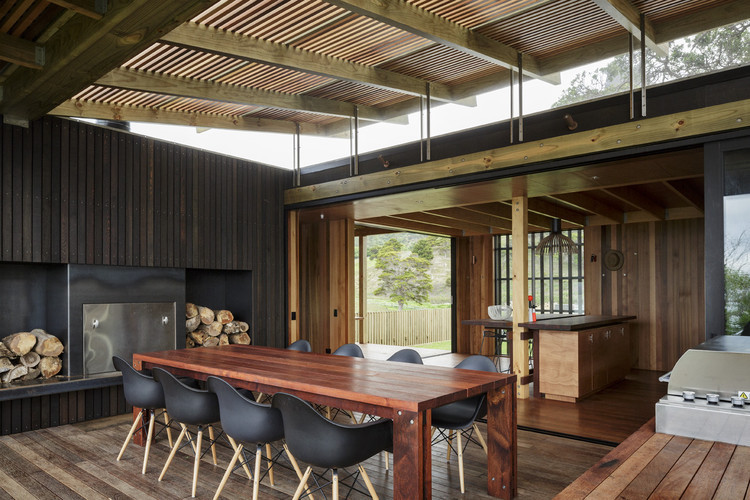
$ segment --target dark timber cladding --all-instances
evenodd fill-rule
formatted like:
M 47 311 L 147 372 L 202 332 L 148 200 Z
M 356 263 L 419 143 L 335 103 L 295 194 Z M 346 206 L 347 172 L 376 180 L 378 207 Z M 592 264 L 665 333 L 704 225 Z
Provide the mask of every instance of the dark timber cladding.
M 253 329 L 255 342 L 262 345 L 283 346 L 285 328 L 285 280 L 278 277 L 278 269 L 285 269 L 283 190 L 291 186 L 291 173 L 280 169 L 74 121 L 46 117 L 31 123 L 30 128 L 2 125 L 0 139 L 0 261 L 15 262 L 93 264 L 253 271 Z

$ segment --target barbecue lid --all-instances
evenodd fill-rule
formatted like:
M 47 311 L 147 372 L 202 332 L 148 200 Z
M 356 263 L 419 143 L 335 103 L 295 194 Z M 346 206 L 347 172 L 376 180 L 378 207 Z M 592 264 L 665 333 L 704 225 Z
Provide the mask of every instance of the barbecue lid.
M 729 335 L 716 337 L 686 351 L 676 363 L 669 377 L 668 394 L 677 396 L 681 396 L 684 391 L 694 391 L 697 398 L 705 398 L 707 393 L 719 394 L 722 400 L 730 401 L 732 396 L 737 396 L 739 392 L 750 391 L 750 337 L 736 336 Z

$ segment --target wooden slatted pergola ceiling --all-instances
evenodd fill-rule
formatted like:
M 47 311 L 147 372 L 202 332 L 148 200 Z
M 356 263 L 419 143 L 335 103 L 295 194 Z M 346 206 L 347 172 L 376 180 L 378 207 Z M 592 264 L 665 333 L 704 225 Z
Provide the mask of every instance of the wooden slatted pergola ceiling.
M 629 31 L 640 37 L 640 15 L 645 15 L 646 44 L 658 52 L 665 42 L 710 28 L 750 18 L 750 4 L 744 0 L 511 0 L 502 2 L 439 0 L 176 0 L 118 2 L 103 0 L 3 0 L 0 9 L 0 108 L 6 122 L 22 124 L 48 113 L 66 116 L 291 133 L 299 126 L 304 134 L 334 134 L 347 129 L 355 107 L 363 124 L 386 120 L 403 120 L 406 114 L 419 108 L 419 98 L 428 92 L 435 102 L 469 102 L 478 93 L 509 85 L 509 70 L 517 70 L 520 53 L 525 76 L 556 83 L 562 70 L 626 52 Z
M 0 110 L 6 122 L 22 125 L 45 114 L 111 120 L 150 122 L 242 130 L 331 135 L 348 130 L 355 109 L 361 125 L 383 121 L 403 122 L 428 92 L 434 103 L 455 102 L 470 106 L 478 93 L 507 86 L 521 59 L 525 77 L 558 83 L 560 71 L 627 52 L 630 32 L 638 39 L 643 15 L 647 47 L 661 52 L 666 42 L 701 31 L 750 18 L 750 3 L 746 0 L 368 0 L 127 0 L 3 0 L 0 4 Z M 566 172 L 564 183 L 554 173 L 527 176 L 530 231 L 549 229 L 552 218 L 562 218 L 566 227 L 703 216 L 703 172 L 694 155 L 677 153 L 661 157 L 659 170 L 633 160 L 627 166 L 628 178 L 619 178 L 604 166 L 583 167 Z M 510 232 L 510 180 L 501 180 L 430 190 L 430 197 L 413 192 L 325 207 L 330 217 L 350 217 L 359 222 L 359 234 L 401 229 L 448 236 Z M 390 181 L 385 174 L 367 179 L 370 186 Z M 491 157 L 493 168 L 501 168 L 505 152 Z M 303 210 L 301 218 L 321 216 L 318 209 Z M 314 186 L 318 198 L 330 187 Z M 398 183 L 415 178 L 405 170 Z M 286 194 L 305 197 L 304 188 Z M 471 168 L 476 162 L 467 160 L 460 168 Z

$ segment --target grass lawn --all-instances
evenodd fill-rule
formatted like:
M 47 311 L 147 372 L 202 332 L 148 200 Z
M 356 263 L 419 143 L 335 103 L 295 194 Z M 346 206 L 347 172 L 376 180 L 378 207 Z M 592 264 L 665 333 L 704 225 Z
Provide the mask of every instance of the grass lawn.
M 418 348 L 424 348 L 444 350 L 451 351 L 451 340 L 446 340 L 444 341 L 434 342 L 430 343 L 412 346 Z

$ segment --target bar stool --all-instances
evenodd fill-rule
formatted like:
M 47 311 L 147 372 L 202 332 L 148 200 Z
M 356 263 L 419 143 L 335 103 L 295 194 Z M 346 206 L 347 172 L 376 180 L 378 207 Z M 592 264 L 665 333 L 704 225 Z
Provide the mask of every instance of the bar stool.
M 506 329 L 495 328 L 493 329 L 484 329 L 479 353 L 483 353 L 483 346 L 485 339 L 489 338 L 493 339 L 495 352 L 491 357 L 496 366 L 498 371 L 502 373 L 511 373 L 511 366 L 510 359 L 506 370 L 502 369 L 502 359 L 510 357 L 507 355 L 502 355 L 504 345 L 507 353 L 509 350 L 509 338 Z

